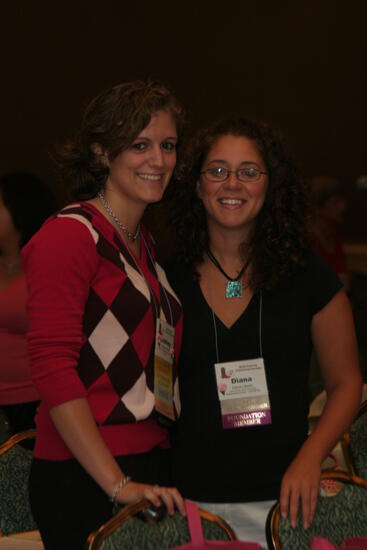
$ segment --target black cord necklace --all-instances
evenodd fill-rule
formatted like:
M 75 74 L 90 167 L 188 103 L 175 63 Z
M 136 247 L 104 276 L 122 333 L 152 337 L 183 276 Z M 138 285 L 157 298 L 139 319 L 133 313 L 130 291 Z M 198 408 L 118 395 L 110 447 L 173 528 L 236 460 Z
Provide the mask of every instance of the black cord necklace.
M 242 278 L 250 262 L 250 258 L 248 258 L 237 277 L 233 278 L 229 276 L 225 272 L 219 262 L 213 254 L 208 247 L 207 256 L 218 269 L 227 279 L 226 288 L 226 298 L 229 299 L 237 297 L 242 297 L 243 286 L 242 283 Z

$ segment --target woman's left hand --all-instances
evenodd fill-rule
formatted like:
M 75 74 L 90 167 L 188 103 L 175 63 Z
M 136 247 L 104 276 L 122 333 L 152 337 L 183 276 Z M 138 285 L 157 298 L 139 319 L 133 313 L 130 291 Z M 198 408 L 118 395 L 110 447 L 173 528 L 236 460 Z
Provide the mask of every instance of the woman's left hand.
M 316 510 L 319 488 L 321 468 L 321 464 L 318 460 L 303 453 L 302 448 L 288 468 L 282 479 L 280 497 L 280 510 L 283 518 L 289 517 L 291 525 L 295 527 L 297 523 L 299 504 L 301 501 L 303 527 L 307 529 L 310 525 L 312 521 Z
M 148 499 L 154 506 L 158 507 L 164 504 L 169 515 L 173 515 L 176 507 L 183 516 L 186 516 L 185 504 L 181 495 L 175 487 L 170 487 L 140 483 L 132 481 L 130 481 L 118 492 L 116 500 L 123 504 L 131 504 L 143 499 Z

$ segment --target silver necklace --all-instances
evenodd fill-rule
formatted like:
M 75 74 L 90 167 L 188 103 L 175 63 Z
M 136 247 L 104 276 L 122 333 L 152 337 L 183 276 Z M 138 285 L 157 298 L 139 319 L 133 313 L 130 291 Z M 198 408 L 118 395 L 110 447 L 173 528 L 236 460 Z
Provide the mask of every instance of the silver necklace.
M 119 219 L 115 213 L 113 212 L 102 191 L 98 191 L 98 196 L 100 200 L 102 205 L 106 211 L 108 215 L 112 218 L 119 228 L 125 233 L 129 241 L 135 242 L 138 237 L 139 237 L 140 233 L 140 224 L 138 224 L 137 228 L 135 233 L 130 232 L 127 228 Z

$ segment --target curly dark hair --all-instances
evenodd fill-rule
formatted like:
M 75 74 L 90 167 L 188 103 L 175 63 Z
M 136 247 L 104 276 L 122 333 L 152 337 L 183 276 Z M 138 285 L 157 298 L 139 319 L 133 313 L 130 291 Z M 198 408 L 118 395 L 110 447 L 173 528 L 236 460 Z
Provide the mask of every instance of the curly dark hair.
M 25 172 L 15 172 L 11 173 L 0 175 L 0 193 L 4 203 L 11 216 L 15 228 L 20 234 L 20 249 L 26 244 L 47 218 L 57 211 L 58 207 L 57 200 L 51 188 L 37 176 L 33 174 Z
M 264 204 L 256 220 L 250 243 L 243 243 L 239 249 L 243 256 L 245 251 L 251 256 L 251 271 L 249 284 L 253 290 L 271 290 L 303 265 L 310 245 L 307 227 L 309 212 L 309 203 L 304 182 L 300 177 L 280 138 L 268 125 L 241 118 L 234 118 L 221 121 L 201 130 L 192 138 L 187 147 L 170 190 L 168 216 L 175 229 L 177 252 L 179 260 L 189 266 L 197 277 L 196 268 L 202 261 L 205 253 L 209 246 L 209 239 L 205 209 L 197 194 L 197 184 L 204 161 L 213 144 L 220 138 L 226 135 L 245 137 L 253 142 L 263 159 L 268 173 L 268 185 Z
M 95 197 L 100 189 L 104 187 L 109 171 L 108 167 L 102 162 L 101 155 L 96 153 L 95 146 L 98 145 L 108 156 L 111 161 L 121 152 L 129 147 L 139 134 L 149 123 L 152 115 L 160 110 L 169 112 L 176 124 L 178 135 L 178 146 L 180 145 L 185 117 L 183 108 L 173 94 L 160 82 L 150 80 L 144 81 L 141 80 L 120 84 L 102 92 L 90 102 L 85 111 L 81 127 L 77 134 L 54 154 L 54 158 L 60 169 L 63 178 L 70 192 L 71 198 L 78 200 L 87 200 Z

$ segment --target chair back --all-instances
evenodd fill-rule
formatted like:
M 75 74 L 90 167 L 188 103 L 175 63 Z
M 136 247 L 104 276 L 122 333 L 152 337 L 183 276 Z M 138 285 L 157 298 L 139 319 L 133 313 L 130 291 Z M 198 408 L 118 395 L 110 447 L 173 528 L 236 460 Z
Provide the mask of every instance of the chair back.
M 361 405 L 356 419 L 351 426 L 349 431 L 344 434 L 342 441 L 342 447 L 345 460 L 349 471 L 352 475 L 356 475 L 366 480 L 367 480 L 367 400 Z
M 333 491 L 324 496 L 319 495 L 316 513 L 312 523 L 308 529 L 302 528 L 301 509 L 299 513 L 297 527 L 293 528 L 288 519 L 283 519 L 280 515 L 280 506 L 278 501 L 270 511 L 266 523 L 266 533 L 269 550 L 309 550 L 311 541 L 314 536 L 324 537 L 334 544 L 339 546 L 346 537 L 359 537 L 367 535 L 367 483 L 362 479 L 341 471 L 329 470 L 322 473 L 321 478 L 325 486 L 334 487 Z
M 28 482 L 30 469 L 32 458 L 32 451 L 23 448 L 18 442 L 35 437 L 35 430 L 28 430 L 11 437 L 5 442 L 0 445 L 0 534 L 5 536 L 20 532 L 36 530 L 37 528 L 31 513 L 28 492 Z
M 84 550 L 108 550 L 123 549 L 166 550 L 190 542 L 191 538 L 187 520 L 177 512 L 172 516 L 167 515 L 161 520 L 155 523 L 149 522 L 138 516 L 152 504 L 147 500 L 143 500 L 138 503 L 126 506 L 120 510 L 110 521 L 102 525 L 100 529 L 89 536 Z M 200 509 L 200 514 L 205 540 L 236 540 L 236 536 L 228 524 L 220 517 L 207 511 Z

